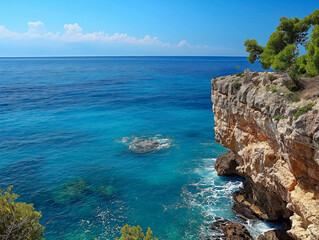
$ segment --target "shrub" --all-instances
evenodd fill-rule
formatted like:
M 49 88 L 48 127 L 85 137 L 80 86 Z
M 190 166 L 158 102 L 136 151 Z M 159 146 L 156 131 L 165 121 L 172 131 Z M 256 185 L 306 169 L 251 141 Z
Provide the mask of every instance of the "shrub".
M 0 187 L 0 239 L 28 239 L 37 240 L 42 239 L 44 227 L 39 224 L 39 221 L 41 217 L 41 213 L 34 210 L 33 204 L 29 204 L 22 202 L 15 202 L 15 200 L 19 198 L 19 194 L 11 193 L 12 186 L 3 191 Z
M 140 226 L 135 227 L 135 226 L 130 227 L 129 225 L 125 225 L 121 230 L 122 230 L 122 235 L 120 239 L 115 239 L 118 240 L 138 240 L 142 239 L 147 240 L 159 240 L 156 238 L 152 237 L 153 234 L 150 228 L 149 227 L 145 235 L 144 235 Z
M 286 94 L 286 98 L 291 101 L 296 102 L 300 101 L 299 100 L 299 94 L 292 92 L 290 92 Z
M 241 77 L 245 74 L 243 73 L 237 73 L 236 76 Z
M 318 110 L 316 108 L 314 111 L 313 109 L 313 114 L 317 114 L 318 112 Z
M 232 85 L 233 87 L 233 88 L 237 90 L 240 89 L 240 88 L 242 84 L 240 82 L 236 81 L 235 82 L 234 81 Z
M 270 81 L 273 81 L 278 78 L 273 74 L 269 73 L 268 76 L 268 77 Z
M 277 86 L 272 85 L 270 86 L 270 90 L 272 93 L 276 93 L 278 91 L 276 87 Z
M 281 116 L 278 115 L 274 117 L 274 120 L 278 121 L 282 119 L 285 119 Z
M 289 76 L 291 79 L 293 84 L 290 85 L 290 88 L 287 88 L 291 91 L 297 91 L 301 89 L 302 87 L 302 85 L 300 81 L 300 74 L 299 67 L 296 65 L 294 65 L 290 67 L 288 71 Z
M 312 109 L 312 107 L 317 103 L 310 103 L 303 107 L 298 109 L 298 110 L 294 115 L 294 120 L 296 120 L 302 115 Z
M 267 105 L 264 107 L 268 110 L 271 108 L 269 107 L 271 106 Z

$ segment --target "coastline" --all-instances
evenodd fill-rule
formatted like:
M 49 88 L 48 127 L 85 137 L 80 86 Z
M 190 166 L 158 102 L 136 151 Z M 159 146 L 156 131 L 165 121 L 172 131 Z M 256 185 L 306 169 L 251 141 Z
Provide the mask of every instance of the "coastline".
M 291 221 L 291 227 L 288 231 L 289 235 L 295 239 L 302 240 L 311 240 L 319 238 L 319 215 L 318 180 L 319 172 L 318 157 L 319 131 L 318 100 L 317 96 L 311 96 L 307 99 L 301 99 L 297 102 L 292 102 L 286 97 L 291 95 L 285 87 L 286 75 L 277 73 L 262 73 L 245 71 L 246 73 L 212 79 L 212 95 L 216 140 L 234 153 L 237 166 L 232 168 L 231 173 L 235 172 L 246 179 L 246 183 L 241 193 L 235 193 L 234 198 L 237 203 L 251 211 L 256 217 L 268 221 Z M 310 106 L 310 103 L 313 109 L 301 113 L 302 106 Z

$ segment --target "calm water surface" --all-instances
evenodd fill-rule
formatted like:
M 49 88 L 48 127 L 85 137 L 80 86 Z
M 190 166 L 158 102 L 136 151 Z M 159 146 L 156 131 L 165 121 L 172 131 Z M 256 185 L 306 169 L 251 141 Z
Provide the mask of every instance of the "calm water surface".
M 261 70 L 260 65 L 250 65 L 245 58 L 231 57 L 78 57 L 74 58 L 0 58 L 0 187 L 6 187 L 13 184 L 15 192 L 21 195 L 20 200 L 34 203 L 35 208 L 43 213 L 42 224 L 52 221 L 46 225 L 45 239 L 112 239 L 119 236 L 121 227 L 126 224 L 139 225 L 145 230 L 149 225 L 158 239 L 201 239 L 218 234 L 209 230 L 209 225 L 220 217 L 240 221 L 231 211 L 231 194 L 241 184 L 241 179 L 218 178 L 213 166 L 216 157 L 227 151 L 214 141 L 214 122 L 210 99 L 211 85 L 210 81 L 213 77 L 237 73 L 248 67 L 253 70 Z M 129 149 L 130 143 L 138 138 L 153 139 L 166 144 L 160 150 L 147 153 L 135 153 Z M 258 222 L 248 224 L 251 232 L 255 235 L 268 228 L 264 223 Z

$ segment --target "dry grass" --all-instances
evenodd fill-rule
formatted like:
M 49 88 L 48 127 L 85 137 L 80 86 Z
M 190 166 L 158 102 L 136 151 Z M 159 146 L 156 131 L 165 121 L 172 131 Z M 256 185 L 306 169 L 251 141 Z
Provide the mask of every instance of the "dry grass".
M 300 93 L 300 98 L 307 99 L 315 98 L 318 97 L 319 93 L 319 75 L 313 78 L 311 78 L 301 79 L 301 80 L 304 86 L 304 88 Z

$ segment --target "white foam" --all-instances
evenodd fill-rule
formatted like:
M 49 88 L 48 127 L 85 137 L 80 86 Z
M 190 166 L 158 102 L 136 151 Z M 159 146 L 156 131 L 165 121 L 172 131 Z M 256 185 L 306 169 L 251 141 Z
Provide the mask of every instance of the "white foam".
M 221 233 L 210 231 L 209 226 L 215 221 L 221 217 L 236 222 L 240 222 L 245 225 L 254 238 L 262 233 L 271 229 L 265 222 L 259 220 L 253 221 L 241 221 L 233 214 L 231 209 L 233 200 L 232 199 L 232 194 L 241 187 L 243 183 L 235 180 L 231 181 L 224 181 L 219 178 L 214 167 L 215 158 L 205 158 L 199 167 L 194 169 L 193 172 L 199 176 L 199 181 L 184 187 L 182 195 L 186 203 L 194 208 L 200 209 L 204 218 L 202 227 L 201 228 L 201 235 L 206 236 L 218 237 Z

